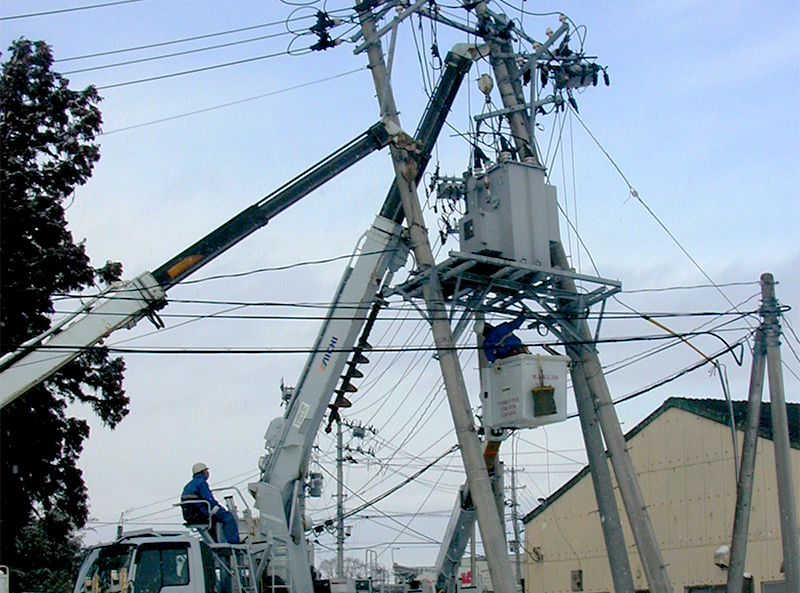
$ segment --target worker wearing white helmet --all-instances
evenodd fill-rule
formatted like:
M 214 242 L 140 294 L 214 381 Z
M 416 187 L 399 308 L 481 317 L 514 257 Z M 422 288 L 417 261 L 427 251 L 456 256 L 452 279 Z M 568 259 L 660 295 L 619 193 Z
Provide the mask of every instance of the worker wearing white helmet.
M 228 543 L 239 543 L 239 537 L 237 521 L 231 513 L 220 506 L 213 496 L 207 482 L 210 472 L 208 467 L 205 463 L 199 462 L 192 466 L 192 479 L 185 487 L 181 496 L 181 504 L 185 521 L 192 524 L 207 523 L 211 517 L 212 537 L 216 530 L 216 523 L 222 524 L 223 535 Z

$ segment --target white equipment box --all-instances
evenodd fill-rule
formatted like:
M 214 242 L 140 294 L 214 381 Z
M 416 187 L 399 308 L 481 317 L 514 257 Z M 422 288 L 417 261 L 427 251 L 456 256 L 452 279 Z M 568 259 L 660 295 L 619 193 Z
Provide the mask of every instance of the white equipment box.
M 567 417 L 567 378 L 569 357 L 526 354 L 520 354 L 515 356 L 499 360 L 489 367 L 483 367 L 481 371 L 483 418 L 484 427 L 488 430 L 498 429 L 529 428 L 565 421 Z
M 536 166 L 515 161 L 504 161 L 480 175 L 466 178 L 467 213 L 459 220 L 460 251 L 481 255 L 488 255 L 545 267 L 551 267 L 550 242 L 559 240 L 559 225 L 557 200 L 555 187 L 545 183 L 544 170 Z

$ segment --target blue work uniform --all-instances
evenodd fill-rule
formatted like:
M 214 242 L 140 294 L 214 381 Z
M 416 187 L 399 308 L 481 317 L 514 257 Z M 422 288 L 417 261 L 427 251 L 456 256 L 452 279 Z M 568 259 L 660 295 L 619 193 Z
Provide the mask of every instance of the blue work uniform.
M 240 544 L 237 522 L 233 515 L 216 501 L 208 485 L 204 472 L 198 472 L 184 488 L 181 497 L 181 502 L 206 501 L 208 505 L 202 503 L 183 505 L 185 518 L 191 522 L 196 522 L 188 518 L 192 516 L 200 517 L 202 521 L 207 521 L 210 513 L 212 524 L 212 535 L 215 531 L 216 522 L 221 524 L 225 540 L 229 543 Z
M 490 328 L 485 334 L 482 347 L 487 360 L 491 363 L 498 359 L 506 358 L 526 351 L 522 342 L 513 332 L 521 327 L 526 317 L 520 316 L 515 319 Z

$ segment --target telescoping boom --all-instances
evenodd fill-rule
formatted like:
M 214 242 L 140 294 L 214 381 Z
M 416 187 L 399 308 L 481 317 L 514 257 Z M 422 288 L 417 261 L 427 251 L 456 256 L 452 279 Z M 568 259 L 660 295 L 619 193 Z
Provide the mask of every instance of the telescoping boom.
M 117 329 L 133 327 L 141 318 L 148 317 L 160 328 L 161 324 L 155 313 L 166 305 L 166 291 L 266 224 L 275 216 L 371 153 L 386 146 L 392 140 L 383 123 L 379 122 L 328 157 L 226 222 L 190 247 L 168 261 L 153 272 L 145 272 L 132 280 L 114 283 L 78 310 L 55 324 L 47 331 L 24 343 L 20 347 L 0 358 L 0 408 L 5 406 Z

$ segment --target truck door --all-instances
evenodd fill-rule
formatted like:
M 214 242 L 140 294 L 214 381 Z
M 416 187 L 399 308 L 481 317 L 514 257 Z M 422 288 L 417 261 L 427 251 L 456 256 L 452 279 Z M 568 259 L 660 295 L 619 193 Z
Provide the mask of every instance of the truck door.
M 134 584 L 133 593 L 203 593 L 204 584 L 200 578 L 196 584 L 190 581 L 190 569 L 197 571 L 200 567 L 190 567 L 189 543 L 185 542 L 144 543 L 138 547 L 135 562 Z

